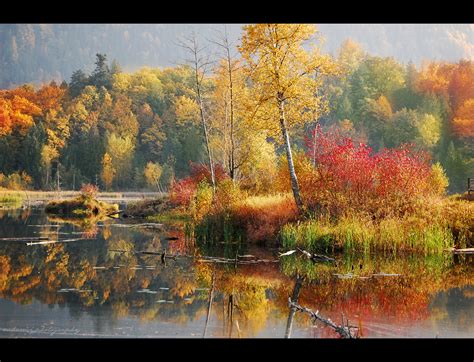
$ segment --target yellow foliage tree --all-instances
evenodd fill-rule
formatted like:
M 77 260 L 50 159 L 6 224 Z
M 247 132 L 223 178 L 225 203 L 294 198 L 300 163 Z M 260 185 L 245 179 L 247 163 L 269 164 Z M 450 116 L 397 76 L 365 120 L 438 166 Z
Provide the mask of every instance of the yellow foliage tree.
M 161 177 L 163 170 L 162 166 L 157 163 L 151 162 L 152 161 L 148 162 L 144 170 L 144 174 L 147 184 L 155 188 L 159 188 L 159 181 Z
M 110 186 L 111 186 L 116 173 L 116 171 L 114 167 L 113 166 L 112 157 L 107 153 L 105 153 L 102 160 L 102 167 L 101 178 L 104 183 L 106 190 L 109 190 Z
M 316 121 L 320 115 L 327 111 L 327 103 L 317 91 L 323 86 L 323 76 L 337 73 L 336 63 L 328 56 L 322 55 L 314 42 L 316 33 L 316 26 L 307 24 L 257 24 L 243 26 L 242 44 L 239 49 L 246 63 L 245 68 L 251 82 L 250 112 L 250 118 L 256 129 L 260 128 L 269 131 L 275 135 L 280 130 L 286 151 L 293 193 L 299 212 L 303 207 L 298 182 L 294 167 L 288 131 L 289 127 Z M 313 42 L 312 50 L 308 51 L 303 46 L 307 44 Z

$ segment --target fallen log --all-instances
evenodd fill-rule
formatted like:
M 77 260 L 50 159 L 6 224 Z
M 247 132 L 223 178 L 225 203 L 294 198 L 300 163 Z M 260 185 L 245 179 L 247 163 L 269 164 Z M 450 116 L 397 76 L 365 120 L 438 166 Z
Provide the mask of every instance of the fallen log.
M 111 218 L 116 215 L 119 215 L 125 211 L 123 210 L 117 210 L 119 211 L 115 211 L 111 213 L 106 214 L 107 217 L 111 217 Z
M 372 274 L 371 276 L 382 276 L 386 277 L 389 276 L 387 277 L 401 276 L 401 274 L 392 273 L 388 273 L 380 272 L 376 274 Z
M 334 262 L 337 261 L 333 258 L 323 255 L 312 253 L 309 252 L 305 250 L 298 248 L 297 249 L 297 250 L 304 254 L 307 257 L 312 260 L 316 262 L 317 261 L 330 262 Z
M 265 259 L 245 260 L 240 260 L 237 258 L 232 259 L 216 257 L 210 257 L 202 256 L 196 260 L 197 262 L 212 263 L 218 263 L 240 265 L 248 264 L 269 263 L 278 263 L 279 261 L 278 259 L 274 260 Z
M 44 240 L 48 240 L 49 238 L 45 236 L 40 236 L 36 237 L 24 237 L 6 238 L 0 238 L 0 241 L 33 241 Z
M 175 237 L 171 236 L 172 237 L 165 237 L 162 239 L 170 241 L 176 240 L 179 240 L 179 237 Z
M 164 252 L 142 251 L 136 251 L 132 250 L 128 251 L 128 250 L 108 249 L 110 251 L 115 252 L 126 253 L 130 253 L 148 255 L 160 256 L 162 259 L 171 259 L 176 260 L 177 257 L 189 257 L 186 255 L 171 254 L 167 254 Z
M 39 225 L 37 224 L 31 224 L 26 226 L 31 227 L 53 227 L 60 228 L 61 226 L 62 225 L 48 224 Z
M 245 255 L 237 255 L 238 258 L 256 258 L 256 256 L 247 254 Z
M 119 250 L 121 249 L 110 249 L 108 250 L 114 252 L 127 253 L 131 253 L 138 254 L 159 256 L 163 259 L 172 259 L 176 260 L 177 257 L 184 258 L 195 258 L 197 262 L 213 263 L 244 264 L 269 263 L 277 263 L 280 261 L 277 259 L 273 260 L 267 259 L 241 260 L 238 258 L 246 259 L 251 257 L 256 258 L 255 256 L 251 255 L 238 255 L 237 262 L 235 258 L 231 258 L 233 259 L 219 257 L 201 256 L 188 255 L 178 254 L 167 254 L 162 251 L 157 252 L 151 251 Z
M 451 249 L 447 249 L 455 253 L 474 253 L 474 248 L 459 248 L 461 249 L 453 248 L 449 248 Z
M 356 329 L 358 332 L 358 327 L 349 325 L 348 319 L 346 317 L 347 325 L 345 325 L 343 320 L 342 325 L 338 325 L 329 319 L 323 317 L 319 315 L 319 310 L 315 312 L 308 308 L 300 306 L 299 304 L 293 302 L 290 296 L 288 299 L 289 307 L 301 312 L 308 314 L 311 318 L 313 322 L 319 321 L 323 323 L 333 329 L 343 338 L 350 339 L 357 338 L 357 335 L 353 335 L 351 332 L 351 329 Z
M 364 276 L 351 273 L 345 274 L 334 273 L 333 275 L 339 278 L 340 279 L 359 279 L 364 280 L 369 279 L 375 277 L 397 277 L 402 275 L 403 274 L 387 273 L 381 272 L 379 273 L 366 275 Z
M 55 240 L 51 240 L 35 242 L 29 242 L 25 244 L 28 246 L 37 245 L 41 245 L 57 243 L 64 243 L 81 240 L 89 240 L 91 239 L 83 238 L 77 238 L 73 239 L 69 239 Z
M 292 254 L 296 252 L 296 250 L 290 250 L 290 251 L 283 253 L 279 253 L 279 257 L 292 255 Z
M 140 228 L 157 229 L 161 229 L 163 228 L 163 224 L 155 223 L 142 223 L 140 224 L 112 224 L 111 226 L 115 227 L 130 228 Z

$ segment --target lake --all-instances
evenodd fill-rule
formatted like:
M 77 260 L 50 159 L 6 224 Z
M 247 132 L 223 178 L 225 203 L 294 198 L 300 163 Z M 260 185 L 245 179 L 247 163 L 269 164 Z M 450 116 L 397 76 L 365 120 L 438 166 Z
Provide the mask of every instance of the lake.
M 434 255 L 392 254 L 364 255 L 338 254 L 333 256 L 337 262 L 313 262 L 300 253 L 280 257 L 278 247 L 239 244 L 200 244 L 186 234 L 183 224 L 168 224 L 160 231 L 131 226 L 134 220 L 111 219 L 92 224 L 49 218 L 40 207 L 0 211 L 0 238 L 28 238 L 28 240 L 0 241 L 0 337 L 18 338 L 110 337 L 265 338 L 337 338 L 338 334 L 320 322 L 313 323 L 307 314 L 291 312 L 287 300 L 298 288 L 298 303 L 339 324 L 343 318 L 358 328 L 361 338 L 474 337 L 474 255 L 453 255 L 449 253 Z M 239 263 L 225 262 L 237 256 Z

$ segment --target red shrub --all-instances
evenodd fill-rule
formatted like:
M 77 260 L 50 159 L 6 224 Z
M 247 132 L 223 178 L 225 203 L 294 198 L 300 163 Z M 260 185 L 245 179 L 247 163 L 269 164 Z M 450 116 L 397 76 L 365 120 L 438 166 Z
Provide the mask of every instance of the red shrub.
M 197 185 L 200 181 L 206 180 L 210 184 L 212 183 L 210 170 L 208 165 L 200 163 L 194 163 L 190 161 L 191 177 Z M 214 164 L 214 172 L 216 183 L 229 178 L 221 164 Z
M 188 207 L 196 192 L 197 185 L 193 179 L 189 177 L 187 177 L 176 182 L 175 180 L 170 187 L 169 198 L 171 203 L 175 206 L 183 206 Z
M 172 183 L 170 190 L 170 202 L 176 206 L 183 206 L 188 207 L 191 201 L 194 197 L 199 183 L 204 180 L 211 184 L 211 176 L 209 168 L 206 164 L 194 163 L 190 161 L 191 175 L 187 177 Z M 218 183 L 229 178 L 220 164 L 216 164 L 214 168 L 216 183 Z
M 90 200 L 96 197 L 99 191 L 99 190 L 98 186 L 94 185 L 89 183 L 90 184 L 83 184 L 80 190 L 82 196 L 87 199 Z
M 307 155 L 315 166 L 316 171 L 313 178 L 301 187 L 308 206 L 313 207 L 323 207 L 331 213 L 339 213 L 344 210 L 364 210 L 374 213 L 378 211 L 399 208 L 403 209 L 402 205 L 407 205 L 417 197 L 430 191 L 428 181 L 431 170 L 427 153 L 415 150 L 413 145 L 404 145 L 396 149 L 384 149 L 375 154 L 370 147 L 362 143 L 356 144 L 348 137 L 344 137 L 335 129 L 323 132 L 319 125 L 306 139 Z

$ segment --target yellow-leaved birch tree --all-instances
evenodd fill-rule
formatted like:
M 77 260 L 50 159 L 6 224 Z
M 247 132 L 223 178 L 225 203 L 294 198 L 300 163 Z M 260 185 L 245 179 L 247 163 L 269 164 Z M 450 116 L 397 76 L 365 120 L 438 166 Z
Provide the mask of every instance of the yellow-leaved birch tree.
M 239 49 L 245 62 L 245 68 L 249 78 L 252 97 L 249 105 L 250 119 L 256 132 L 260 128 L 274 134 L 280 132 L 285 147 L 293 194 L 299 212 L 303 211 L 303 204 L 295 171 L 290 142 L 289 129 L 293 126 L 316 121 L 321 114 L 327 111 L 327 104 L 320 92 L 324 76 L 337 73 L 337 66 L 330 56 L 321 54 L 316 41 L 317 30 L 314 25 L 306 24 L 255 24 L 243 26 L 242 44 Z

